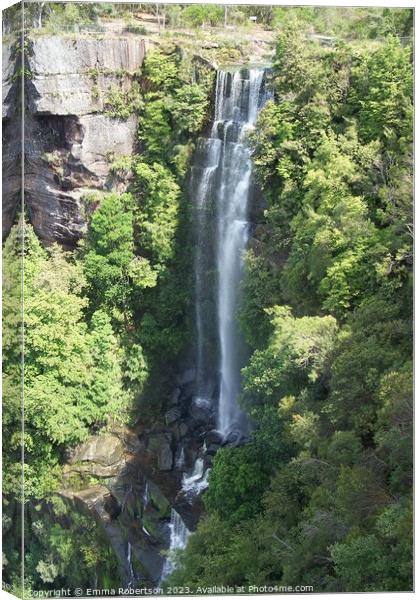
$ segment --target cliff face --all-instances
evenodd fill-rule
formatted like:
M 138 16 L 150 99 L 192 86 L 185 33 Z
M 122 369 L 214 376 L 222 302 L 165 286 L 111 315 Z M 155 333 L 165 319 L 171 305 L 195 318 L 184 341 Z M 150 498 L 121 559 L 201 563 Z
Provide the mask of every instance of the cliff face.
M 20 89 L 19 66 L 20 58 L 14 43 L 3 41 L 2 48 L 2 114 L 3 124 L 2 169 L 2 194 L 3 206 L 2 215 L 3 237 L 8 234 L 13 222 L 17 207 L 20 203 L 21 175 L 21 146 L 22 120 L 20 116 Z
M 85 227 L 83 199 L 89 191 L 95 190 L 121 188 L 121 182 L 114 181 L 110 171 L 111 162 L 120 156 L 132 153 L 136 140 L 137 118 L 133 115 L 123 119 L 112 116 L 107 111 L 107 100 L 112 94 L 124 99 L 143 61 L 149 45 L 147 40 L 137 37 L 111 37 L 105 38 L 42 36 L 28 40 L 25 55 L 24 99 L 25 103 L 25 205 L 36 232 L 45 242 L 57 241 L 65 246 L 72 247 L 82 235 Z M 12 224 L 20 198 L 21 181 L 20 174 L 21 83 L 20 54 L 11 43 L 3 47 L 4 183 L 3 218 L 3 235 L 7 234 Z

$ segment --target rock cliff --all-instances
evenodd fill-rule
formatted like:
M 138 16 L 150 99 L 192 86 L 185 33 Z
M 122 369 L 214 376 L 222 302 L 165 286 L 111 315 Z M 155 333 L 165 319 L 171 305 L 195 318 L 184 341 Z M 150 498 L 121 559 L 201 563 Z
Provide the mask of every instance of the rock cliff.
M 45 242 L 57 241 L 68 247 L 73 247 L 85 229 L 84 200 L 88 191 L 121 188 L 121 182 L 114 181 L 110 171 L 111 162 L 120 156 L 131 154 L 136 141 L 137 120 L 135 114 L 119 119 L 112 111 L 112 101 L 118 98 L 125 101 L 134 80 L 138 75 L 150 42 L 138 36 L 105 38 L 60 36 L 39 36 L 28 40 L 25 47 L 24 86 L 25 117 L 24 122 L 25 144 L 25 206 L 36 232 Z M 22 79 L 21 56 L 16 43 L 10 42 L 3 45 L 3 113 L 4 151 L 3 235 L 7 234 L 13 222 L 21 191 L 21 87 Z
M 135 109 L 126 111 L 133 99 L 132 93 L 141 82 L 139 73 L 146 54 L 152 43 L 140 36 L 122 37 L 44 36 L 27 39 L 23 73 L 19 45 L 11 41 L 3 47 L 3 88 L 4 158 L 3 235 L 7 235 L 14 221 L 21 194 L 22 125 L 24 127 L 25 209 L 37 235 L 46 243 L 57 242 L 68 248 L 73 248 L 85 231 L 90 195 L 96 190 L 123 190 L 127 183 L 114 178 L 111 165 L 119 157 L 132 154 L 136 147 L 137 119 Z M 189 530 L 195 529 L 202 507 L 199 492 L 206 485 L 205 472 L 222 444 L 237 445 L 238 439 L 223 440 L 214 429 L 216 422 L 213 406 L 200 406 L 194 401 L 196 372 L 184 364 L 177 377 L 172 390 L 165 402 L 162 417 L 151 423 L 138 423 L 130 430 L 117 430 L 93 436 L 72 451 L 63 468 L 63 479 L 60 491 L 56 492 L 72 510 L 86 514 L 96 522 L 116 556 L 120 567 L 119 580 L 125 585 L 139 581 L 157 584 L 165 562 L 164 552 L 170 544 L 169 520 L 173 509 L 181 516 Z M 44 500 L 43 509 L 54 518 L 54 505 L 50 498 Z M 214 69 L 204 58 L 193 57 Z

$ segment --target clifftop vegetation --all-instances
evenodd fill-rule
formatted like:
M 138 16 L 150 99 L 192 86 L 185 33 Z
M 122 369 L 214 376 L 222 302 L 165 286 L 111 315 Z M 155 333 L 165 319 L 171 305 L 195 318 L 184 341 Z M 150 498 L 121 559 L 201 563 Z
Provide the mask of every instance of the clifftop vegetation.
M 292 22 L 298 23 L 300 31 L 306 35 L 322 38 L 335 37 L 359 44 L 370 44 L 391 34 L 408 41 L 413 33 L 407 9 L 302 7 L 291 7 L 199 4 L 191 5 L 178 5 L 155 3 L 139 4 L 37 2 L 25 5 L 25 18 L 30 35 L 41 35 L 45 34 L 109 36 L 120 35 L 139 35 L 159 43 L 163 40 L 168 39 L 219 64 L 242 64 L 246 62 L 272 62 L 276 34 Z M 19 8 L 16 4 L 15 13 L 11 10 L 4 30 L 13 30 L 13 21 L 18 27 L 20 22 Z
M 242 405 L 256 426 L 248 445 L 217 451 L 204 500 L 205 512 L 185 551 L 176 557 L 177 568 L 166 583 L 182 586 L 245 585 L 312 585 L 315 592 L 412 590 L 412 112 L 412 12 L 398 9 L 300 9 L 241 7 L 139 5 L 135 11 L 122 5 L 41 3 L 27 6 L 29 21 L 41 34 L 97 27 L 97 35 L 120 32 L 122 19 L 128 35 L 160 35 L 166 42 L 147 54 L 133 107 L 139 117 L 138 152 L 114 163 L 113 170 L 131 182 L 127 193 L 96 193 L 90 200 L 88 230 L 82 245 L 69 253 L 54 245 L 45 249 L 23 217 L 4 244 L 4 373 L 7 395 L 3 415 L 5 447 L 6 541 L 7 583 L 19 590 L 20 580 L 18 526 L 13 525 L 21 478 L 21 331 L 21 240 L 25 237 L 25 499 L 36 508 L 64 483 L 62 467 L 71 448 L 91 434 L 124 423 L 151 423 L 162 418 L 179 358 L 192 341 L 191 306 L 193 291 L 191 244 L 191 206 L 188 195 L 188 172 L 196 141 L 208 121 L 215 73 L 178 50 L 180 45 L 197 44 L 211 57 L 230 61 L 251 56 L 230 28 L 242 35 L 276 42 L 272 81 L 274 95 L 261 112 L 251 141 L 256 177 L 265 197 L 265 210 L 255 210 L 254 235 L 247 254 L 240 319 L 251 353 L 243 373 Z M 115 557 L 95 526 L 85 518 L 64 518 L 65 509 L 58 505 L 59 523 L 30 516 L 26 524 L 27 589 L 48 589 L 75 584 L 75 551 L 83 582 L 108 586 L 116 569 Z M 225 47 L 205 48 L 207 32 L 229 40 Z M 108 104 L 114 118 L 126 117 L 124 100 Z M 319 44 L 318 33 L 329 39 Z
M 222 450 L 217 454 L 204 501 L 208 513 L 178 558 L 178 569 L 169 579 L 169 584 L 195 587 L 199 585 L 312 585 L 315 591 L 391 591 L 412 589 L 412 331 L 412 48 L 392 35 L 372 50 L 338 41 L 333 48 L 322 48 L 304 38 L 301 28 L 292 23 L 278 37 L 273 74 L 274 97 L 261 112 L 252 141 L 256 174 L 268 202 L 248 254 L 241 321 L 253 353 L 243 372 L 242 404 L 256 425 L 251 444 L 243 448 Z

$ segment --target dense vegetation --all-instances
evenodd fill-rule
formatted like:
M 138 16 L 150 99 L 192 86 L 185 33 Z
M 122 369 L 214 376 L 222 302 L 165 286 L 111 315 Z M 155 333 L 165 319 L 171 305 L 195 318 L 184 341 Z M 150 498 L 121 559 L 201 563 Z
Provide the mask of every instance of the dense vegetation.
M 86 215 L 90 215 L 88 235 L 74 252 L 63 251 L 57 244 L 44 248 L 29 223 L 20 220 L 13 228 L 4 246 L 4 385 L 6 397 L 3 414 L 5 515 L 7 582 L 19 594 L 20 552 L 18 506 L 21 496 L 21 340 L 24 335 L 25 452 L 24 497 L 26 505 L 26 590 L 80 583 L 87 586 L 96 580 L 106 587 L 117 577 L 114 552 L 108 549 L 97 527 L 84 516 L 69 518 L 72 511 L 53 495 L 57 489 L 75 484 L 63 478 L 62 467 L 69 449 L 91 434 L 160 414 L 166 383 L 172 385 L 176 357 L 191 338 L 188 318 L 190 255 L 188 243 L 184 243 L 190 213 L 185 190 L 188 161 L 194 149 L 194 137 L 207 121 L 214 75 L 209 69 L 180 54 L 172 46 L 148 54 L 141 77 L 143 86 L 139 118 L 139 153 L 118 159 L 111 167 L 117 177 L 130 179 L 129 193 L 90 194 L 85 197 Z M 24 251 L 24 320 L 22 333 L 21 294 L 22 240 Z M 77 577 L 72 575 L 76 554 L 81 570 Z M 49 509 L 43 499 L 52 503 Z
M 167 30 L 176 30 L 195 29 L 198 36 L 201 28 L 216 28 L 255 29 L 255 24 L 267 30 L 275 30 L 294 21 L 298 23 L 301 30 L 328 35 L 336 35 L 352 39 L 372 39 L 390 34 L 401 36 L 410 36 L 412 26 L 406 10 L 383 8 L 329 7 L 283 7 L 268 5 L 239 5 L 138 3 L 35 2 L 25 5 L 25 18 L 28 28 L 51 33 L 78 31 L 104 32 L 104 23 L 114 20 L 124 21 L 126 32 L 143 35 L 151 33 L 150 18 L 154 19 L 161 33 Z M 5 17 L 6 33 L 19 27 L 21 22 L 21 9 L 19 4 L 9 8 Z
M 204 498 L 206 512 L 169 581 L 180 586 L 249 584 L 312 585 L 315 591 L 409 590 L 412 586 L 412 339 L 412 76 L 411 11 L 394 10 L 232 7 L 227 22 L 244 22 L 256 12 L 261 24 L 278 32 L 272 78 L 275 98 L 264 107 L 251 140 L 257 177 L 268 206 L 259 218 L 247 257 L 241 323 L 252 353 L 243 373 L 242 404 L 256 428 L 247 446 L 218 451 Z M 84 198 L 89 227 L 85 240 L 72 253 L 55 246 L 44 248 L 27 222 L 15 225 L 4 246 L 4 382 L 6 397 L 3 413 L 6 583 L 19 592 L 19 511 L 21 472 L 21 242 L 24 235 L 25 355 L 25 411 L 26 589 L 53 589 L 70 584 L 110 586 L 117 572 L 115 558 L 91 520 L 72 512 L 53 492 L 66 484 L 61 471 L 69 450 L 92 433 L 160 415 L 180 355 L 191 343 L 191 218 L 187 190 L 188 170 L 196 138 L 208 120 L 214 74 L 171 45 L 149 53 L 136 82 L 134 110 L 139 113 L 138 153 L 116 160 L 111 168 L 117 178 L 131 181 L 127 193 L 91 194 Z M 45 4 L 41 22 L 50 29 L 120 15 L 116 4 Z M 195 27 L 224 25 L 226 15 L 222 6 L 166 6 L 165 23 Z M 306 30 L 346 37 L 327 49 L 305 39 Z M 127 105 L 114 96 L 107 104 L 108 116 L 126 119 Z
M 412 590 L 412 336 L 412 48 L 391 36 L 382 44 L 366 49 L 340 42 L 327 49 L 308 43 L 292 25 L 279 35 L 273 72 L 274 99 L 262 110 L 252 142 L 257 175 L 268 203 L 258 227 L 258 242 L 248 251 L 242 324 L 253 353 L 243 372 L 242 404 L 257 426 L 250 444 L 242 448 L 218 451 L 204 499 L 207 515 L 191 538 L 169 583 L 194 587 L 198 585 L 312 585 L 315 591 Z

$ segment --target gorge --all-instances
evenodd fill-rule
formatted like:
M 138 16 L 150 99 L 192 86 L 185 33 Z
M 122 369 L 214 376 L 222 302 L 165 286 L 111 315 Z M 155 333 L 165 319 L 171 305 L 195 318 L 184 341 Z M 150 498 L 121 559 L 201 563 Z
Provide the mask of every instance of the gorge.
M 207 487 L 212 460 L 220 447 L 233 447 L 247 442 L 250 424 L 239 407 L 240 371 L 246 360 L 246 348 L 237 324 L 244 253 L 252 225 L 249 220 L 249 205 L 255 191 L 247 136 L 255 126 L 257 115 L 269 96 L 266 67 L 214 71 L 214 83 L 208 91 L 213 114 L 195 142 L 196 148 L 191 164 L 187 194 L 191 206 L 192 222 L 187 235 L 193 242 L 194 285 L 191 296 L 195 313 L 195 333 L 186 368 L 173 377 L 178 380 L 162 422 L 145 430 L 117 430 L 91 437 L 74 451 L 64 469 L 65 477 L 93 477 L 97 483 L 77 490 L 67 484 L 56 494 L 74 511 L 90 515 L 98 524 L 119 562 L 119 584 L 133 586 L 145 581 L 155 586 L 172 572 L 171 552 L 184 548 L 190 531 L 195 528 L 202 508 L 200 497 Z M 133 85 L 151 46 L 146 40 L 108 38 L 97 44 L 87 36 L 72 44 L 68 39 L 48 37 L 30 39 L 26 59 L 30 78 L 25 89 L 27 110 L 25 159 L 28 166 L 25 182 L 26 208 L 35 231 L 48 245 L 55 241 L 70 249 L 85 232 L 91 209 L 85 202 L 87 193 L 104 188 L 122 191 L 131 185 L 113 174 L 108 155 L 115 160 L 135 152 L 136 112 L 125 119 L 116 119 L 106 113 L 106 94 L 120 86 L 123 94 Z M 5 137 L 12 139 L 18 128 L 18 117 L 13 100 L 17 92 L 12 66 L 16 51 L 12 44 L 8 51 L 9 63 L 6 72 Z M 18 199 L 17 154 L 6 158 L 5 184 L 8 189 L 3 222 L 6 235 L 14 216 L 13 198 Z M 47 58 L 53 52 L 57 58 L 52 69 Z M 45 503 L 43 509 L 53 514 L 52 505 Z M 77 97 L 70 92 L 76 81 L 78 90 Z M 204 68 L 211 71 L 215 68 L 204 61 Z M 28 523 L 33 518 L 29 508 Z
M 133 590 L 143 588 L 158 594 L 178 588 L 197 594 L 298 588 L 316 592 L 406 591 L 412 589 L 412 274 L 413 254 L 412 189 L 413 44 L 412 11 L 404 9 L 236 6 L 34 2 L 25 4 L 25 32 L 21 38 L 22 13 L 16 7 L 5 12 L 3 55 L 3 440 L 3 537 L 5 589 L 18 596 L 55 595 L 61 589 Z
M 193 400 L 198 409 L 212 407 L 215 414 L 216 428 L 222 443 L 237 444 L 244 441 L 248 432 L 248 422 L 239 407 L 238 399 L 240 392 L 240 370 L 244 363 L 244 342 L 241 338 L 237 316 L 239 308 L 241 280 L 243 273 L 243 257 L 251 225 L 248 220 L 250 190 L 252 186 L 252 164 L 246 136 L 255 125 L 257 115 L 268 97 L 267 70 L 263 68 L 249 70 L 244 68 L 231 71 L 217 71 L 214 118 L 208 138 L 198 140 L 197 156 L 192 165 L 191 196 L 195 209 L 197 227 L 195 253 L 195 303 L 197 343 L 196 352 L 196 379 Z M 204 468 L 204 455 L 207 448 L 205 443 L 190 476 L 184 477 L 182 491 L 190 496 L 199 494 L 206 489 L 208 468 Z M 189 532 L 174 509 L 171 516 L 170 551 L 184 549 Z M 169 569 L 165 564 L 164 573 L 169 574 Z M 215 340 L 214 331 L 219 334 Z

